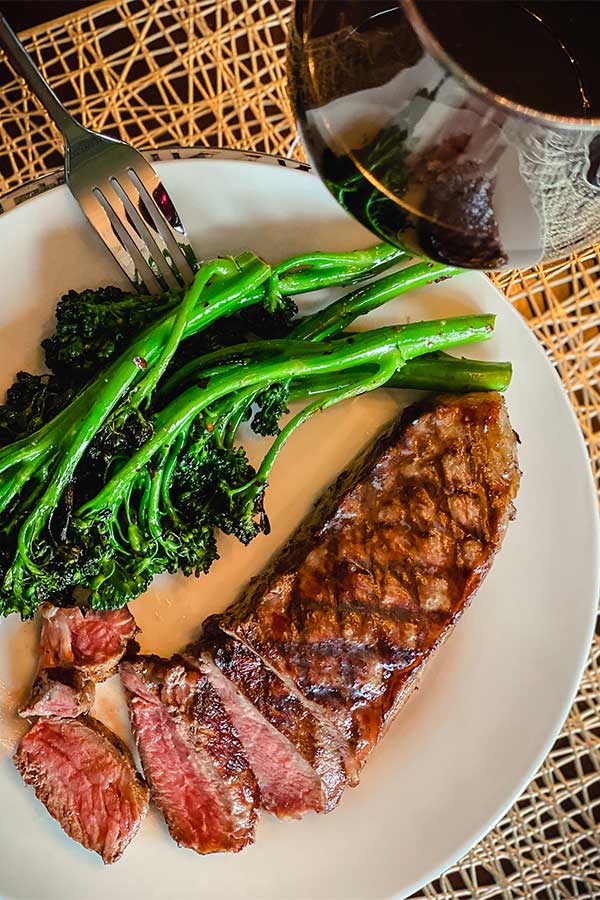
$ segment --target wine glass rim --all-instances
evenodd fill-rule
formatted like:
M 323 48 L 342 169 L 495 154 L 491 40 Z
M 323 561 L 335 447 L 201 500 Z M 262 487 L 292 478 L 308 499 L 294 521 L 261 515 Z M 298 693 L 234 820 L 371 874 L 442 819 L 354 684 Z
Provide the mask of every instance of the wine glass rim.
M 486 101 L 504 111 L 545 125 L 573 129 L 596 131 L 600 128 L 600 118 L 585 117 L 569 117 L 542 112 L 534 108 L 513 101 L 489 88 L 468 72 L 446 51 L 429 28 L 418 9 L 415 0 L 400 0 L 401 5 L 410 23 L 427 51 L 443 65 L 450 73 L 464 84 L 472 93 L 476 93 L 484 97 Z

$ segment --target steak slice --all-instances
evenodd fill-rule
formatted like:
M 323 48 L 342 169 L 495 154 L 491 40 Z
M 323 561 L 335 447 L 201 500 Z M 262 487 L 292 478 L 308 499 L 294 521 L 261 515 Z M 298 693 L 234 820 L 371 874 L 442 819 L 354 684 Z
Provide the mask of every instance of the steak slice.
M 399 422 L 337 481 L 266 571 L 252 582 L 246 593 L 222 615 L 212 618 L 212 624 L 248 647 L 311 705 L 320 707 L 347 742 L 358 766 L 362 765 L 433 652 L 451 630 L 490 567 L 505 534 L 519 483 L 516 442 L 502 397 L 496 393 L 477 393 L 468 395 L 435 397 L 407 410 Z
M 236 733 L 207 677 L 195 668 L 189 668 L 180 656 L 169 660 L 148 656 L 125 661 L 120 666 L 121 678 L 127 694 L 133 728 L 142 764 L 154 800 L 164 816 L 171 834 L 177 843 L 203 854 L 222 851 L 238 851 L 253 841 L 258 793 L 256 782 Z
M 36 716 L 50 716 L 66 718 L 75 718 L 90 711 L 95 699 L 95 684 L 81 672 L 75 669 L 55 667 L 42 669 L 38 674 L 34 683 L 29 700 L 19 711 L 19 715 L 23 717 Z
M 244 751 L 259 784 L 261 807 L 280 818 L 299 818 L 308 811 L 324 812 L 335 806 L 346 783 L 342 752 L 336 735 L 319 721 L 260 659 L 246 647 L 215 630 L 211 638 L 194 649 L 194 661 L 206 674 L 224 706 L 241 740 Z
M 40 719 L 23 737 L 14 756 L 15 765 L 25 781 L 33 787 L 37 796 L 70 837 L 99 854 L 106 864 L 117 861 L 136 833 L 148 808 L 148 792 L 145 784 L 135 769 L 129 751 L 121 741 L 98 721 L 88 716 L 75 719 Z
M 112 611 L 83 611 L 78 607 L 60 609 L 47 603 L 41 605 L 42 625 L 40 637 L 40 664 L 29 698 L 19 712 L 20 716 L 52 716 L 72 718 L 90 711 L 95 697 L 95 682 L 103 681 L 115 672 L 119 662 L 138 630 L 134 619 L 127 607 Z
M 117 610 L 101 611 L 83 610 L 78 607 L 60 608 L 44 603 L 41 608 L 43 620 L 40 641 L 40 668 L 68 667 L 82 670 L 96 682 L 105 680 L 115 672 L 118 664 L 138 630 L 134 619 L 127 607 Z

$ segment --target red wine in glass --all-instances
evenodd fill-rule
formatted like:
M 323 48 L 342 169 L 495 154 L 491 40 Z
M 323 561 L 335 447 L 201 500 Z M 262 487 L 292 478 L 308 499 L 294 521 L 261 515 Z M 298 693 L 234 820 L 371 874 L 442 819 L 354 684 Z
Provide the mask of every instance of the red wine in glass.
M 439 261 L 472 268 L 497 269 L 521 267 L 561 257 L 600 238 L 600 2 L 500 2 L 485 0 L 296 0 L 291 28 L 288 65 L 290 91 L 304 144 L 319 174 L 339 203 L 377 236 Z

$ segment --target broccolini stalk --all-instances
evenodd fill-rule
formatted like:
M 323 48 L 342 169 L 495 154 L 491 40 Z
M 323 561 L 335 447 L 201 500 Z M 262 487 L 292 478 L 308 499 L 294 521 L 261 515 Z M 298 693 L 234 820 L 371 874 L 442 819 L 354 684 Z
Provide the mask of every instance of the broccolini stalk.
M 340 333 L 344 328 L 358 317 L 364 315 L 409 290 L 455 274 L 462 270 L 442 264 L 427 262 L 415 265 L 390 274 L 335 301 L 316 313 L 301 319 L 286 338 L 262 342 L 250 342 L 225 348 L 191 361 L 179 369 L 161 388 L 160 395 L 167 396 L 182 385 L 207 376 L 213 367 L 227 361 L 243 363 L 245 359 L 255 359 L 258 352 L 268 353 L 270 349 L 277 351 L 291 345 L 290 341 L 305 341 L 318 342 Z
M 442 352 L 435 352 L 409 361 L 391 376 L 385 387 L 417 390 L 457 392 L 484 391 L 505 391 L 510 383 L 512 372 L 512 365 L 508 362 L 493 362 L 454 357 Z M 336 390 L 355 377 L 353 374 L 346 377 L 332 375 L 315 378 L 299 382 L 293 381 L 290 386 L 289 402 L 304 400 L 312 396 Z
M 329 344 L 321 344 L 321 353 L 312 352 L 294 358 L 274 359 L 249 365 L 241 373 L 237 370 L 212 377 L 206 386 L 192 386 L 173 401 L 155 417 L 153 435 L 124 465 L 114 477 L 110 479 L 97 495 L 78 510 L 77 518 L 83 522 L 122 502 L 130 482 L 161 448 L 166 440 L 170 440 L 199 414 L 227 395 L 252 387 L 261 388 L 292 378 L 297 379 L 337 372 L 362 366 L 386 367 L 390 358 L 398 368 L 405 362 L 419 355 L 458 344 L 477 342 L 491 338 L 495 317 L 483 315 L 460 317 L 386 327 L 341 339 Z
M 187 289 L 174 315 L 169 335 L 162 348 L 159 357 L 148 374 L 132 392 L 129 398 L 129 406 L 133 408 L 148 402 L 172 359 L 181 341 L 192 312 L 196 306 L 209 280 L 216 275 L 224 277 L 237 275 L 241 270 L 233 258 L 223 259 L 219 258 L 202 265 L 196 274 L 192 283 Z
M 21 524 L 18 536 L 16 566 L 23 565 L 34 573 L 42 573 L 31 556 L 33 546 L 60 499 L 80 459 L 104 422 L 140 375 L 140 360 L 149 370 L 160 355 L 175 325 L 176 314 L 170 314 L 151 327 L 103 373 L 83 391 L 76 400 L 45 427 L 28 439 L 0 450 L 0 471 L 21 467 L 23 463 L 35 461 L 39 480 L 47 481 L 47 487 L 36 507 Z M 233 311 L 245 302 L 249 292 L 264 281 L 270 274 L 270 266 L 253 256 L 238 273 L 206 290 L 202 303 L 193 308 L 181 332 L 192 333 L 229 311 Z M 0 498 L 3 509 L 17 494 L 12 490 Z M 5 577 L 4 588 L 10 587 L 12 578 L 16 576 L 13 565 Z
M 372 277 L 385 269 L 410 257 L 406 250 L 385 243 L 381 243 L 364 250 L 353 251 L 348 253 L 328 253 L 318 252 L 296 256 L 286 260 L 273 268 L 273 276 L 277 278 L 279 292 L 284 295 L 303 293 L 337 285 L 347 285 L 367 277 Z
M 250 341 L 220 349 L 191 360 L 177 371 L 160 386 L 156 396 L 160 399 L 169 398 L 183 386 L 201 381 L 215 374 L 231 370 L 238 370 L 248 364 L 277 355 L 292 356 L 296 353 L 322 352 L 316 344 L 314 348 L 308 342 L 286 338 Z
M 321 341 L 342 331 L 357 318 L 410 290 L 433 282 L 439 279 L 450 277 L 463 271 L 451 266 L 429 262 L 423 262 L 388 275 L 357 290 L 333 302 L 321 310 L 300 320 L 290 333 L 290 338 L 316 341 Z
M 247 515 L 254 509 L 258 499 L 262 497 L 266 489 L 271 471 L 276 460 L 283 447 L 298 427 L 314 415 L 340 402 L 374 390 L 386 384 L 396 371 L 401 369 L 404 363 L 400 350 L 389 352 L 375 370 L 365 374 L 357 374 L 357 370 L 351 369 L 340 379 L 337 374 L 338 385 L 305 406 L 285 424 L 276 437 L 263 459 L 255 477 L 246 485 L 230 492 L 233 494 L 244 492 L 245 508 Z M 303 385 L 305 397 L 307 388 L 311 381 L 299 381 L 298 394 L 302 397 Z
M 407 388 L 431 391 L 459 392 L 480 391 L 505 391 L 509 386 L 512 375 L 512 366 L 510 362 L 500 362 L 473 360 L 464 358 L 458 358 L 439 352 L 410 361 L 390 378 L 387 387 L 394 388 Z

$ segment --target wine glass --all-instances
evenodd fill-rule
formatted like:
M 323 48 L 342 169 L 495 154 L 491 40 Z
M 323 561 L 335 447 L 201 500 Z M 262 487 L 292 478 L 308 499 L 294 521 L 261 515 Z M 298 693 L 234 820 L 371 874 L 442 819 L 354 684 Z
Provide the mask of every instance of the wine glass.
M 501 270 L 557 259 L 600 238 L 600 121 L 586 93 L 586 73 L 559 33 L 553 32 L 542 15 L 519 3 L 437 4 L 401 0 L 297 0 L 291 25 L 288 62 L 290 92 L 304 145 L 321 178 L 342 206 L 379 237 L 441 262 L 469 268 Z M 462 44 L 458 30 L 460 15 L 484 16 L 488 25 L 484 47 L 478 39 L 478 26 L 466 20 Z M 537 68 L 533 71 L 515 53 L 505 57 L 517 35 L 532 54 Z M 479 80 L 488 60 L 496 85 Z M 452 39 L 463 58 L 451 54 Z M 501 6 L 503 19 L 493 22 Z M 555 4 L 574 9 L 582 4 Z M 589 7 L 595 22 L 600 12 Z M 449 12 L 455 9 L 456 29 Z M 594 21 L 585 23 L 595 34 Z M 513 23 L 505 16 L 519 14 Z

